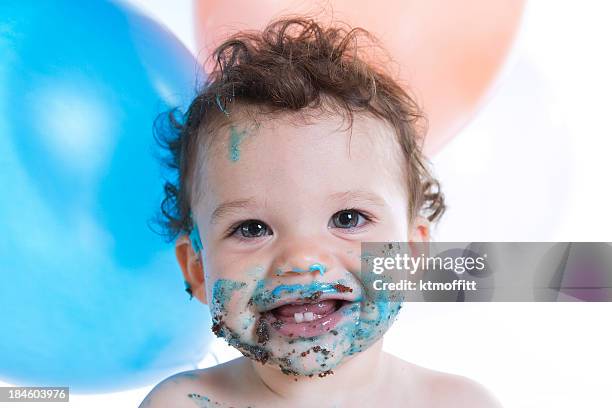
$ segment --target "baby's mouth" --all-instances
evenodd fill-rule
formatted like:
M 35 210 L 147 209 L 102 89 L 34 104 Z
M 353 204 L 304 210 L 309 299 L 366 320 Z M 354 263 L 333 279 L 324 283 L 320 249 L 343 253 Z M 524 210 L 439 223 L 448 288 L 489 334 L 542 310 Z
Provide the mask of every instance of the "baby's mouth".
M 285 304 L 270 310 L 264 314 L 264 318 L 269 322 L 271 326 L 281 334 L 290 337 L 297 337 L 308 338 L 331 332 L 337 335 L 337 331 L 333 330 L 344 317 L 349 309 L 355 302 L 339 299 L 326 299 L 322 300 L 300 301 Z
M 299 323 L 316 321 L 338 310 L 343 301 L 334 299 L 304 303 L 293 303 L 281 306 L 275 309 L 271 310 L 271 312 L 277 320 L 281 320 L 285 323 Z

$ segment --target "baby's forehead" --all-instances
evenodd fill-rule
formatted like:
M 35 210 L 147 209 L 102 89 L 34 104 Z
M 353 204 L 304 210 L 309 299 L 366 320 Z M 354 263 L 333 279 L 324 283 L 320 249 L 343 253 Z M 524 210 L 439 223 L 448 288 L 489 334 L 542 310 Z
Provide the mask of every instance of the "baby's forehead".
M 251 194 L 256 186 L 269 189 L 276 188 L 289 178 L 305 188 L 315 182 L 322 190 L 333 183 L 357 184 L 373 177 L 404 183 L 404 160 L 394 129 L 384 121 L 370 115 L 354 114 L 352 123 L 345 117 L 339 114 L 321 114 L 317 112 L 308 112 L 300 114 L 246 115 L 236 116 L 218 129 L 207 151 L 199 153 L 198 173 L 195 178 L 196 197 L 201 198 L 204 191 L 211 193 L 221 190 L 226 191 L 229 183 Z
M 294 112 L 281 112 L 267 113 L 248 111 L 241 111 L 218 126 L 211 132 L 209 145 L 200 159 L 211 159 L 223 163 L 223 161 L 238 162 L 249 157 L 241 153 L 255 149 L 259 149 L 270 154 L 276 152 L 283 153 L 283 149 L 294 156 L 310 153 L 314 150 L 326 151 L 337 155 L 342 153 L 353 154 L 367 153 L 367 156 L 384 156 L 388 159 L 399 157 L 400 148 L 395 130 L 385 121 L 366 113 L 353 113 L 351 118 L 344 114 L 311 109 Z

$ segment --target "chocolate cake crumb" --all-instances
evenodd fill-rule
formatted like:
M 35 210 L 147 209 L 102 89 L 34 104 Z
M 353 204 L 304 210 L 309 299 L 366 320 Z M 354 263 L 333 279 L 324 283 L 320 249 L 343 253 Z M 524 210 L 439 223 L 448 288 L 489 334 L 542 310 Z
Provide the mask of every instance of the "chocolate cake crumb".
M 313 301 L 319 299 L 321 297 L 322 293 L 321 291 L 317 291 L 308 297 L 306 298 Z
M 257 337 L 258 339 L 258 343 L 265 345 L 268 341 L 270 337 L 268 322 L 262 318 L 261 318 L 258 323 L 256 330 Z
M 257 346 L 253 346 L 245 344 L 241 344 L 238 349 L 247 357 L 259 362 L 263 365 L 267 362 L 270 356 L 268 351 L 262 348 Z
M 349 292 L 353 292 L 353 289 L 347 286 L 340 284 L 336 284 L 332 286 L 336 289 L 337 292 L 342 293 Z
M 222 333 L 221 332 L 224 325 L 221 316 L 217 316 L 213 319 L 212 332 L 218 337 L 222 337 Z
M 332 370 L 328 370 L 323 372 L 322 372 L 317 375 L 321 378 L 328 376 L 329 375 L 330 375 L 334 374 Z
M 297 372 L 289 368 L 282 366 L 280 366 L 281 372 L 286 375 L 293 375 L 295 376 L 300 375 Z
M 271 323 L 271 324 L 275 329 L 279 329 L 284 325 L 284 321 L 280 320 L 276 320 Z

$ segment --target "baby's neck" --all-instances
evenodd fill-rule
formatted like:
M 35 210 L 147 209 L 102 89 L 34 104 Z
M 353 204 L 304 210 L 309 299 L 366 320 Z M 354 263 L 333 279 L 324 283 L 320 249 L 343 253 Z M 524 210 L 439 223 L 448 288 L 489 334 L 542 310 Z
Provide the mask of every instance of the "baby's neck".
M 333 374 L 327 375 L 321 378 L 317 376 L 310 377 L 306 376 L 296 376 L 283 374 L 279 368 L 250 361 L 255 373 L 267 388 L 282 399 L 310 399 L 313 403 L 322 402 L 331 402 L 343 398 L 350 392 L 354 398 L 361 390 L 366 390 L 370 393 L 377 388 L 378 382 L 382 383 L 384 378 L 383 372 L 385 365 L 383 361 L 385 355 L 382 351 L 382 338 L 366 350 L 345 361 L 333 370 Z

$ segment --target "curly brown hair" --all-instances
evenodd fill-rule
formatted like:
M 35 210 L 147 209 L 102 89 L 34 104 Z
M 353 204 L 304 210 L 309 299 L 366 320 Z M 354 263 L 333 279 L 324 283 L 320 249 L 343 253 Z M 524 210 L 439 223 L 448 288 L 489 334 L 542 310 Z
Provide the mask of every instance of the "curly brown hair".
M 193 182 L 198 154 L 208 146 L 219 128 L 230 123 L 240 108 L 255 109 L 259 114 L 296 113 L 311 109 L 324 110 L 328 107 L 348 120 L 351 127 L 354 113 L 368 114 L 385 121 L 394 129 L 399 145 L 406 160 L 410 220 L 419 215 L 436 222 L 445 211 L 444 198 L 437 180 L 431 175 L 421 150 L 426 120 L 416 102 L 392 77 L 382 66 L 382 59 L 372 58 L 374 51 L 385 51 L 372 35 L 362 28 L 351 28 L 338 22 L 325 28 L 313 18 L 303 17 L 283 17 L 273 21 L 262 31 L 241 31 L 231 36 L 215 49 L 211 56 L 215 64 L 198 94 L 182 117 L 176 109 L 163 117 L 169 120 L 164 132 L 157 132 L 157 140 L 168 154 L 164 163 L 176 173 L 176 180 L 165 182 L 160 223 L 166 236 L 171 240 L 192 230 L 191 205 L 195 187 Z M 367 39 L 367 46 L 360 45 L 358 39 Z

